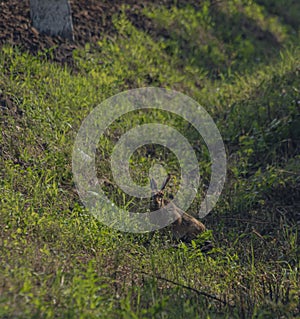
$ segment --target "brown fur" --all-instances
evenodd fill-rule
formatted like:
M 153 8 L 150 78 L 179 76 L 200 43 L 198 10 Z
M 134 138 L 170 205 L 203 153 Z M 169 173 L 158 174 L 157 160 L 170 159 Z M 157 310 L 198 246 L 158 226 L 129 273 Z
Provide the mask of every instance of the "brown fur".
M 190 242 L 194 239 L 200 234 L 206 230 L 205 226 L 199 221 L 195 218 L 184 212 L 173 204 L 171 202 L 171 212 L 176 216 L 176 221 L 169 226 L 171 230 L 174 239 L 180 241 L 186 242 Z M 160 190 L 157 189 L 157 185 L 153 178 L 151 181 L 151 185 L 152 193 L 150 205 L 150 210 L 154 211 L 164 207 L 169 204 L 168 200 L 164 199 L 164 190 L 170 178 L 169 174 L 163 183 Z

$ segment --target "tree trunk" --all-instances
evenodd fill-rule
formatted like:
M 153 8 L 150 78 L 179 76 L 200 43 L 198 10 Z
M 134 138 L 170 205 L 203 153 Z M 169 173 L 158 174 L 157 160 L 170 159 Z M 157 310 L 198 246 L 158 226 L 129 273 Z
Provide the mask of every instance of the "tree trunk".
M 73 40 L 73 30 L 71 10 L 70 5 L 68 0 L 30 0 L 30 8 L 31 18 L 33 23 L 33 27 L 37 29 L 40 33 L 44 33 L 52 36 L 56 36 L 58 35 L 68 39 Z

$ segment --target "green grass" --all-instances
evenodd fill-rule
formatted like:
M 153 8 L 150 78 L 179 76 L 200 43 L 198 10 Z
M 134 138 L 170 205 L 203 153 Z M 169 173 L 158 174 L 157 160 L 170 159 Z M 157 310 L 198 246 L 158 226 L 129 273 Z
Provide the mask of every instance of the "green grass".
M 126 15 L 127 9 L 114 19 L 116 34 L 105 37 L 96 46 L 87 44 L 85 48 L 74 52 L 75 70 L 47 61 L 42 52 L 38 58 L 8 46 L 1 49 L 0 56 L 1 139 L 0 148 L 0 318 L 299 318 L 299 260 L 300 156 L 299 152 L 300 102 L 300 55 L 297 4 L 290 0 L 290 7 L 279 1 L 230 1 L 210 5 L 208 1 L 193 5 L 178 4 L 171 7 L 148 5 L 139 14 L 148 17 L 151 27 L 148 31 L 136 28 Z M 149 240 L 148 236 L 122 233 L 101 224 L 84 209 L 76 192 L 72 175 L 71 158 L 75 137 L 82 121 L 96 106 L 110 96 L 128 89 L 146 86 L 156 86 L 170 88 L 186 93 L 204 106 L 216 123 L 224 140 L 228 157 L 228 175 L 223 193 L 214 211 L 203 220 L 209 230 L 191 246 L 173 247 L 156 234 Z M 154 121 L 174 127 L 184 135 L 195 148 L 204 185 L 210 180 L 209 153 L 196 131 L 178 117 L 159 111 L 148 112 L 140 111 L 114 122 L 98 145 L 98 175 L 100 180 L 113 181 L 109 161 L 111 152 L 119 136 L 136 125 Z M 148 157 L 149 148 L 143 147 L 134 154 L 131 165 L 133 177 L 137 182 L 146 183 L 149 169 L 154 163 L 164 164 L 173 177 L 169 193 L 180 184 L 179 164 L 172 154 L 162 147 L 152 147 L 152 157 Z M 149 203 L 128 198 L 114 184 L 104 183 L 105 192 L 119 205 L 127 205 L 139 211 Z M 215 249 L 207 254 L 200 253 L 199 245 L 207 239 L 213 240 Z M 197 200 L 192 203 L 190 214 L 197 209 L 204 191 L 201 187 Z

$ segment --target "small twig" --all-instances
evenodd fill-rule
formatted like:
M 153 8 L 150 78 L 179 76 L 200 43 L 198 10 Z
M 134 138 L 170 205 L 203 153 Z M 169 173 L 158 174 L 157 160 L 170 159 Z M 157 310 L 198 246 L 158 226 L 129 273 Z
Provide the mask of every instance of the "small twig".
M 259 232 L 254 229 L 252 229 L 252 233 L 253 233 L 257 236 L 264 241 L 265 241 L 265 239 Z
M 201 295 L 211 299 L 213 299 L 217 301 L 222 303 L 223 305 L 227 305 L 231 307 L 235 307 L 229 304 L 225 301 L 219 298 L 205 292 L 201 291 L 198 290 L 192 287 L 188 286 L 185 285 L 168 279 L 160 276 L 155 276 L 156 279 L 164 281 L 183 288 L 194 292 L 198 295 Z M 143 271 L 142 271 L 139 273 L 152 277 L 154 276 L 150 274 Z

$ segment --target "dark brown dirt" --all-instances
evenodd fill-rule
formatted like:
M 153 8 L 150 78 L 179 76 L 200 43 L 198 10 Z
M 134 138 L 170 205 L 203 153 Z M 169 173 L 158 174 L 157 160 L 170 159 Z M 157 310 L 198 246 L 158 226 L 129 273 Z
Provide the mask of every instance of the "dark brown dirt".
M 145 2 L 131 0 L 123 2 L 122 1 L 78 0 L 70 1 L 72 12 L 74 31 L 74 41 L 70 41 L 57 37 L 52 37 L 42 34 L 32 27 L 30 16 L 29 0 L 8 0 L 0 1 L 0 45 L 9 44 L 20 47 L 21 50 L 26 50 L 35 55 L 39 51 L 49 52 L 51 47 L 51 56 L 54 61 L 62 63 L 72 63 L 72 52 L 75 48 L 83 46 L 86 42 L 95 43 L 102 38 L 104 34 L 114 33 L 114 27 L 112 21 L 112 16 L 121 11 L 122 4 L 126 4 L 131 7 L 127 10 L 133 19 L 138 16 L 136 12 L 143 8 Z M 138 23 L 142 23 L 141 18 Z

